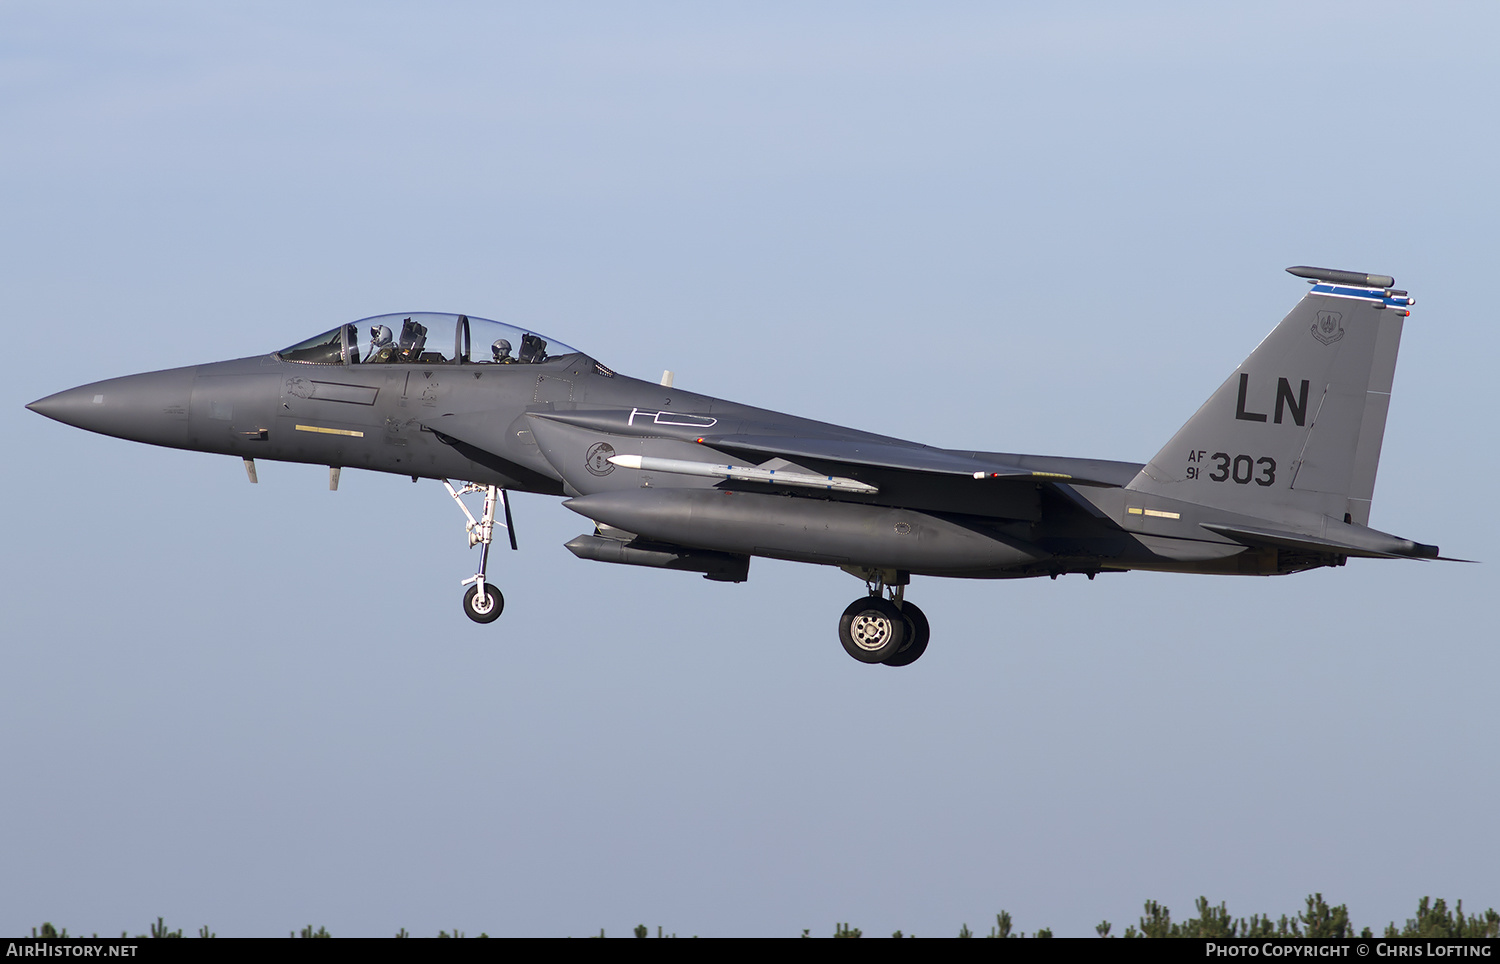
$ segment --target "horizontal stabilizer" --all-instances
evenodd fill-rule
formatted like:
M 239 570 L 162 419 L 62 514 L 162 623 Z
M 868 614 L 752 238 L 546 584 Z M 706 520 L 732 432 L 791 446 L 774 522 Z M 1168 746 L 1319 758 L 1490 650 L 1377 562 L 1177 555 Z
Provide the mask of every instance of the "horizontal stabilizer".
M 1351 540 L 1346 542 L 1304 533 L 1269 528 L 1202 523 L 1202 527 L 1250 546 L 1268 546 L 1334 555 L 1370 558 L 1407 558 L 1438 559 L 1438 547 L 1414 542 L 1363 527 L 1351 528 Z

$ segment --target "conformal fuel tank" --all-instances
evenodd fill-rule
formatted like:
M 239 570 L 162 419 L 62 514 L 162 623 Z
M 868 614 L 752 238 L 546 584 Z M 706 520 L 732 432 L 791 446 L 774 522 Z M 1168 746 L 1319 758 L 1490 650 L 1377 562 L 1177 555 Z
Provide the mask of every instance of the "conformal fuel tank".
M 969 528 L 922 512 L 844 502 L 717 489 L 645 488 L 577 497 L 564 503 L 568 508 L 595 521 L 668 544 L 804 562 L 903 570 L 921 573 L 959 573 L 992 571 L 1035 562 L 1037 556 Z

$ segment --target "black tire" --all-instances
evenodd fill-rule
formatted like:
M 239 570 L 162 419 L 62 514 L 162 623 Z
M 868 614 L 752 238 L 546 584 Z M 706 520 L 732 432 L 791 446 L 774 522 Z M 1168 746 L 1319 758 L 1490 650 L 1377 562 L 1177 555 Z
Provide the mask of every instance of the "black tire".
M 484 587 L 485 596 L 489 606 L 482 610 L 478 609 L 476 602 L 479 592 L 479 585 L 471 586 L 464 597 L 463 603 L 464 611 L 469 618 L 477 623 L 486 624 L 494 621 L 502 614 L 504 606 L 504 597 L 494 586 L 486 583 Z
M 907 640 L 908 623 L 894 604 L 880 597 L 868 596 L 857 600 L 846 608 L 840 622 L 839 636 L 847 653 L 858 661 L 874 664 L 883 662 L 897 654 Z
M 914 603 L 904 602 L 899 610 L 910 625 L 909 641 L 895 655 L 883 662 L 885 666 L 904 666 L 909 665 L 919 659 L 926 650 L 930 637 L 930 625 L 924 613 Z

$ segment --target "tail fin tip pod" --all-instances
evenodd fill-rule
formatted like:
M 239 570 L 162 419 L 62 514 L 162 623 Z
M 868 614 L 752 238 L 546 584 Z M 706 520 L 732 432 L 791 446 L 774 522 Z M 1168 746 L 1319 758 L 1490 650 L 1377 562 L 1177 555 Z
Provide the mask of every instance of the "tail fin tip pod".
M 1285 270 L 1292 275 L 1314 282 L 1338 283 L 1370 288 L 1393 288 L 1395 283 L 1394 278 L 1386 275 L 1378 275 L 1334 269 L 1320 268 L 1308 266 L 1292 266 Z
M 1302 526 L 1323 524 L 1327 519 L 1367 526 L 1403 322 L 1414 300 L 1390 276 L 1296 265 L 1286 271 L 1311 283 L 1311 289 L 1132 481 L 1128 488 L 1274 521 Z

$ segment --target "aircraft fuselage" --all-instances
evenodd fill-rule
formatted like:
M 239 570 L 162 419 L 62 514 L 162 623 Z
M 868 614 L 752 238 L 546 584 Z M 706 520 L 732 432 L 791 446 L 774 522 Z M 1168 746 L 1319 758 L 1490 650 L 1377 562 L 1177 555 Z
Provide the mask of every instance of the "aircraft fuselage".
M 1314 288 L 1148 464 L 943 449 L 757 408 L 620 375 L 585 354 L 526 330 L 463 315 L 387 315 L 345 325 L 273 354 L 112 379 L 52 395 L 28 406 L 56 420 L 116 437 L 243 458 L 252 482 L 256 459 L 329 465 L 333 487 L 343 467 L 470 483 L 461 493 L 486 492 L 482 519 L 468 512 L 470 543 L 485 550 L 464 607 L 476 622 L 497 618 L 504 599 L 483 580 L 498 508 L 509 522 L 508 490 L 556 495 L 595 526 L 567 546 L 584 559 L 697 572 L 714 581 L 744 581 L 752 556 L 838 566 L 868 582 L 870 595 L 850 605 L 840 626 L 845 648 L 860 661 L 904 665 L 920 656 L 927 639 L 926 617 L 903 597 L 911 575 L 1005 578 L 1130 570 L 1266 575 L 1344 564 L 1347 557 L 1432 558 L 1438 550 L 1367 526 L 1402 322 L 1412 301 L 1382 276 L 1297 267 Z

